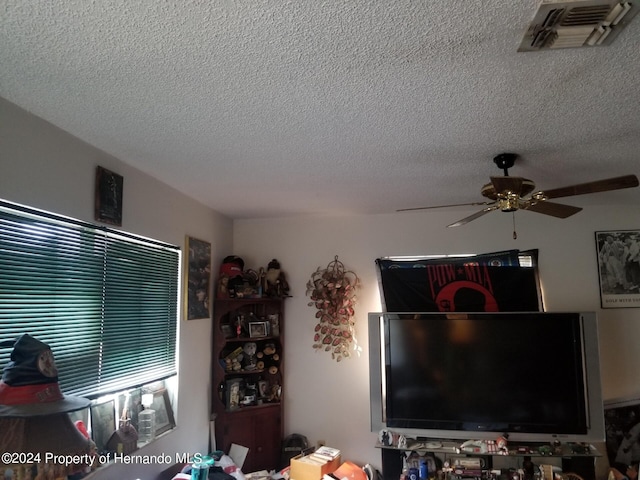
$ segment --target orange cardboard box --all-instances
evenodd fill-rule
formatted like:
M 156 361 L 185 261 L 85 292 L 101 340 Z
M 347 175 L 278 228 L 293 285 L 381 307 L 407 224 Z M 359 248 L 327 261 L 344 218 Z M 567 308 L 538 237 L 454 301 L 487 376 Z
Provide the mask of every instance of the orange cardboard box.
M 312 455 L 302 456 L 304 455 L 299 455 L 292 458 L 290 462 L 290 480 L 321 480 L 324 474 L 333 472 L 342 464 L 340 455 L 333 460 L 322 463 L 310 457 Z

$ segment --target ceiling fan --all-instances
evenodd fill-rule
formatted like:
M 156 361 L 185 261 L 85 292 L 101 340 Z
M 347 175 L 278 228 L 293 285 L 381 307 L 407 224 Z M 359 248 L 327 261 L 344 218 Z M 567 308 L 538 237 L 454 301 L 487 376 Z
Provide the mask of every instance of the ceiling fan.
M 496 156 L 492 161 L 504 172 L 504 176 L 490 176 L 491 182 L 482 187 L 481 194 L 491 201 L 401 209 L 396 211 L 404 211 L 463 206 L 484 205 L 484 209 L 447 226 L 456 227 L 464 225 L 492 211 L 513 212 L 517 210 L 525 210 L 561 218 L 566 218 L 579 212 L 583 208 L 547 201 L 551 199 L 636 187 L 640 184 L 636 175 L 628 175 L 542 191 L 535 191 L 535 185 L 533 181 L 522 177 L 509 176 L 508 169 L 513 167 L 518 155 L 511 153 L 503 153 Z

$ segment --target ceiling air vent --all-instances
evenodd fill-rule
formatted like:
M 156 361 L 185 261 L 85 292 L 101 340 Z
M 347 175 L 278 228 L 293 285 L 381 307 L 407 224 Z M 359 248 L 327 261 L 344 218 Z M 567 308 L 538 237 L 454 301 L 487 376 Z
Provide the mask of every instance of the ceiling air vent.
M 627 25 L 640 9 L 640 0 L 623 1 L 615 0 L 569 0 L 559 1 L 543 0 L 530 24 L 518 49 L 521 52 L 565 48 L 572 48 L 608 45 L 612 42 L 623 28 Z

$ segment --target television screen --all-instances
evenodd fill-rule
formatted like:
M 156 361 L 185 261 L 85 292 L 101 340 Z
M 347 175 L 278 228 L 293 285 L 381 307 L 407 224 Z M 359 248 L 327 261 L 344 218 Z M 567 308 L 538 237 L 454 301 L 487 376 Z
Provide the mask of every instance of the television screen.
M 569 437 L 581 440 L 601 435 L 598 416 L 602 414 L 597 345 L 593 338 L 586 341 L 585 334 L 592 338 L 596 331 L 585 327 L 583 314 L 575 313 L 480 313 L 458 314 L 432 313 L 402 314 L 380 314 L 378 322 L 380 346 L 380 374 L 382 405 L 387 427 L 400 430 L 408 429 L 445 438 L 475 437 L 472 432 L 521 434 L 534 440 L 544 437 Z

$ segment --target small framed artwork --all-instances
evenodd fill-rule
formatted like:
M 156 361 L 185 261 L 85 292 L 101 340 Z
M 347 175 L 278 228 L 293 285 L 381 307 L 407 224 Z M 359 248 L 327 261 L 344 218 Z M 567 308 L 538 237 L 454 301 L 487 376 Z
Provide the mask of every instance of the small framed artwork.
M 595 232 L 601 303 L 602 308 L 619 308 L 640 307 L 640 230 L 620 230 L 616 231 L 603 231 Z
M 123 177 L 120 175 L 98 165 L 96 172 L 95 183 L 95 220 L 104 223 L 120 226 L 122 225 L 123 189 Z
M 241 394 L 241 379 L 229 379 L 226 384 L 226 409 L 230 411 L 240 408 Z
M 159 435 L 174 428 L 175 426 L 175 420 L 168 392 L 165 388 L 157 391 L 153 392 L 153 402 L 150 408 L 156 412 L 155 418 L 156 426 L 156 435 Z
M 264 380 L 260 380 L 258 383 L 258 394 L 259 398 L 265 398 L 269 395 L 268 388 L 268 381 Z
M 249 336 L 252 338 L 266 337 L 268 334 L 268 322 L 249 322 Z
M 607 456 L 610 466 L 617 469 L 624 475 L 629 466 L 640 459 L 640 395 L 628 398 L 604 401 L 605 435 Z
M 211 312 L 211 244 L 208 242 L 187 236 L 186 241 L 185 270 L 186 274 L 185 285 L 185 318 L 188 320 L 211 318 Z
M 230 324 L 222 324 L 220 327 L 222 335 L 223 335 L 225 339 L 229 339 L 234 337 L 234 333 Z
M 116 430 L 115 411 L 115 404 L 114 400 L 110 400 L 103 403 L 93 405 L 90 407 L 91 425 L 91 434 L 94 442 L 95 442 L 98 453 L 103 453 L 106 449 L 108 440 Z

